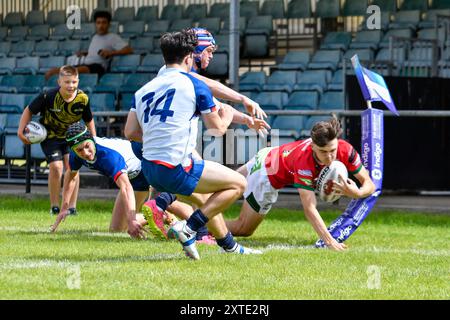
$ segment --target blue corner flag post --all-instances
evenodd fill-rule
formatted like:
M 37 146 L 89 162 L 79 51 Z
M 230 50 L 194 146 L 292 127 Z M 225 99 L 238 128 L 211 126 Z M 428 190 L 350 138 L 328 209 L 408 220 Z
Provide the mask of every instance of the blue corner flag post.
M 371 102 L 376 101 L 380 101 L 384 103 L 390 111 L 397 115 L 399 115 L 386 84 L 382 76 L 365 68 L 360 65 L 357 55 L 351 57 L 353 67 L 363 95 L 367 103 L 368 109 L 362 112 L 361 117 L 362 121 L 361 154 L 363 165 L 368 171 L 376 187 L 375 192 L 371 195 L 362 199 L 353 199 L 349 204 L 344 213 L 333 222 L 328 229 L 333 237 L 340 243 L 344 242 L 359 226 L 362 222 L 369 214 L 382 190 L 384 143 L 384 134 L 383 111 L 372 108 Z M 320 238 L 316 243 L 316 247 L 325 247 L 324 243 Z

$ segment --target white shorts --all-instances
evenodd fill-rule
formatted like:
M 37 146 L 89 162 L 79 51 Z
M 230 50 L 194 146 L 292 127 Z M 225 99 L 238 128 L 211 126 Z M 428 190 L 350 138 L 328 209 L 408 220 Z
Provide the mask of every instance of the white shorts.
M 257 153 L 250 161 L 246 163 L 246 167 L 248 174 L 246 178 L 247 180 L 247 187 L 243 195 L 250 206 L 258 213 L 264 215 L 269 212 L 273 204 L 277 201 L 278 195 L 278 190 L 274 188 L 269 181 L 265 165 L 265 160 L 268 153 L 272 148 L 264 148 Z

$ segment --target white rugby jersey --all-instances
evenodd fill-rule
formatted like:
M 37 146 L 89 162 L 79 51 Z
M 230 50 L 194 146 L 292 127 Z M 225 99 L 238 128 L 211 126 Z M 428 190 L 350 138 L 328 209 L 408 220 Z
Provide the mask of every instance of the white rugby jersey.
M 157 77 L 145 85 L 134 94 L 134 105 L 130 110 L 136 112 L 137 118 L 143 132 L 143 157 L 147 160 L 173 166 L 181 165 L 186 166 L 190 165 L 190 155 L 196 146 L 198 127 L 198 120 L 200 115 L 215 111 L 215 105 L 211 92 L 205 83 L 177 68 L 168 68 L 161 71 Z

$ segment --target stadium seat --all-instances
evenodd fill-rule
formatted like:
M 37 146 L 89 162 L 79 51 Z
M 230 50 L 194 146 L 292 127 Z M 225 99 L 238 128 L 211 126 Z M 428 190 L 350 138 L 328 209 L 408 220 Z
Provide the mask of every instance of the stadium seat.
M 409 67 L 426 67 L 430 68 L 432 66 L 433 62 L 433 48 L 429 47 L 415 47 L 409 52 L 407 61 L 404 62 L 404 66 Z M 437 53 L 436 51 L 436 55 L 437 57 Z
M 350 47 L 352 49 L 369 49 L 376 50 L 382 38 L 382 32 L 379 30 L 363 30 L 357 32 L 355 37 L 353 41 L 351 42 Z
M 38 73 L 45 73 L 51 69 L 54 68 L 58 68 L 64 65 L 65 65 L 66 57 L 64 56 L 52 56 L 48 57 L 41 57 L 40 60 Z
M 134 74 L 131 74 L 125 75 L 123 82 L 119 89 L 119 93 L 134 93 L 140 89 L 140 88 L 153 79 L 156 75 L 155 73 L 138 73 Z
M 258 92 L 262 90 L 264 85 L 266 84 L 266 76 L 265 72 L 261 71 L 255 72 L 250 71 L 245 73 L 241 76 L 239 83 L 239 87 L 240 91 L 254 91 Z
M 37 42 L 33 53 L 34 56 L 44 57 L 53 56 L 58 50 L 58 41 L 54 40 L 45 40 Z
M 330 119 L 331 115 L 329 116 L 309 116 L 306 120 L 304 125 L 304 129 L 301 134 L 301 135 L 306 136 L 310 136 L 310 131 L 315 124 L 321 121 L 327 121 Z
M 159 10 L 157 5 L 153 6 L 140 6 L 136 15 L 135 20 L 139 21 L 143 21 L 146 23 L 148 23 L 158 19 L 158 14 Z
M 118 7 L 115 11 L 113 15 L 112 19 L 120 24 L 124 24 L 128 22 L 133 21 L 135 18 L 135 8 L 133 7 Z
M 16 58 L 12 57 L 6 57 L 4 58 L 0 58 L 0 75 L 8 74 L 12 74 L 15 68 L 16 64 Z
M 272 18 L 271 16 L 258 16 L 250 18 L 248 22 L 245 32 L 244 56 L 248 57 L 266 57 L 269 53 L 269 38 L 272 33 L 273 29 Z
M 141 56 L 138 54 L 131 54 L 127 55 L 115 56 L 112 59 L 110 68 L 112 73 L 113 72 L 136 72 L 138 67 L 140 63 Z
M 382 48 L 390 47 L 389 46 L 390 37 L 413 38 L 412 37 L 413 32 L 412 29 L 407 28 L 405 29 L 389 29 L 383 37 L 382 40 L 379 45 Z
M 391 53 L 389 49 L 390 48 L 382 48 L 384 49 L 380 49 L 376 56 L 375 61 L 376 62 L 382 62 L 389 61 L 395 65 L 397 64 L 395 63 L 403 63 L 405 60 L 406 55 L 406 51 L 405 48 L 393 48 L 392 55 L 392 59 L 391 57 Z
M 404 0 L 400 8 L 400 10 L 415 10 L 426 11 L 428 8 L 428 0 Z
M 65 40 L 67 41 L 62 41 L 58 42 L 58 49 L 56 53 L 58 55 L 68 56 L 72 55 L 81 50 L 81 41 L 79 40 Z
M 25 79 L 24 75 L 4 75 L 1 80 L 0 87 L 0 92 L 11 93 L 15 93 L 17 92 L 17 88 L 23 86 Z
M 348 66 L 349 65 L 351 64 L 351 60 L 350 60 L 355 54 L 358 55 L 360 61 L 364 63 L 368 63 L 372 62 L 374 57 L 373 55 L 373 51 L 370 49 L 350 49 L 345 53 L 344 58 Z
M 293 0 L 288 3 L 288 5 L 286 13 L 288 19 L 307 18 L 313 17 L 312 16 L 311 1 L 309 0 Z
M 341 51 L 339 50 L 318 50 L 313 56 L 311 61 L 308 65 L 308 69 L 329 69 L 333 71 L 335 71 L 341 59 Z
M 131 106 L 132 106 L 134 97 L 134 93 L 122 93 L 120 98 L 119 107 L 119 111 L 126 111 L 130 110 Z
M 240 6 L 240 16 L 246 17 L 248 19 L 259 15 L 259 1 L 241 1 Z
M 100 78 L 98 83 L 95 87 L 93 91 L 93 92 L 98 93 L 114 93 L 116 96 L 118 93 L 118 91 L 124 79 L 124 74 L 122 73 L 106 73 Z
M 29 31 L 29 35 L 26 36 L 27 41 L 28 40 L 32 40 L 39 41 L 47 39 L 49 37 L 50 31 L 49 25 L 36 25 L 38 26 L 33 26 Z
M 52 33 L 48 38 L 50 40 L 67 40 L 71 38 L 73 34 L 74 31 L 70 29 L 68 29 L 66 24 L 62 24 L 55 26 Z
M 437 40 L 439 45 L 443 45 L 445 42 L 445 37 L 446 37 L 445 33 L 445 29 L 446 28 L 442 27 L 437 29 L 435 28 L 430 28 L 422 29 L 417 32 L 417 39 L 430 40 Z M 420 43 L 421 46 L 424 43 Z
M 366 0 L 346 0 L 343 7 L 342 12 L 342 16 L 362 16 L 366 15 L 366 11 L 368 6 L 368 1 Z
M 277 69 L 282 70 L 300 70 L 302 71 L 306 69 L 308 64 L 310 60 L 310 53 L 307 51 L 289 51 L 285 56 L 280 64 L 277 65 Z
M 193 20 L 194 21 L 198 21 L 207 17 L 207 5 L 205 4 L 189 4 L 185 11 L 184 12 L 184 18 L 189 18 Z
M 293 88 L 297 81 L 298 73 L 297 71 L 274 71 L 267 79 L 267 83 L 263 87 L 263 91 L 283 91 L 289 94 L 292 92 Z
M 124 38 L 135 38 L 143 34 L 145 30 L 145 22 L 143 21 L 127 21 L 123 26 L 123 31 L 120 35 Z
M 40 144 L 36 143 L 34 144 L 32 144 L 30 150 L 31 159 L 43 160 L 47 158 L 46 157 L 41 148 Z
M 11 42 L 0 41 L 0 58 L 8 56 L 11 48 Z
M 115 111 L 115 98 L 114 94 L 108 93 L 93 93 L 89 95 L 90 99 L 90 105 L 91 109 L 93 112 L 100 111 Z
M 24 57 L 16 60 L 16 67 L 14 71 L 15 74 L 31 74 L 35 75 L 37 72 L 39 68 L 39 57 Z
M 269 15 L 273 17 L 273 19 L 284 19 L 285 17 L 285 12 L 284 1 L 274 0 L 265 0 L 261 6 L 260 15 Z
M 225 52 L 229 53 L 229 46 L 230 36 L 227 34 L 217 34 L 219 35 L 214 35 L 217 47 L 217 52 Z M 208 18 L 211 19 L 219 19 L 217 18 Z
M 393 21 L 389 24 L 389 29 L 402 29 L 409 28 L 413 30 L 415 30 L 417 27 L 420 21 L 421 14 L 419 10 L 409 10 L 407 11 L 399 11 L 395 13 L 393 17 Z
M 198 23 L 198 27 L 204 28 L 206 29 L 213 34 L 214 37 L 218 37 L 217 36 L 216 34 L 219 32 L 221 24 L 220 18 L 201 18 Z
M 157 20 L 155 21 L 154 21 L 150 24 L 148 24 L 148 28 L 146 32 L 144 32 L 143 36 L 155 37 L 159 37 L 164 33 L 168 31 L 170 25 L 170 21 L 168 20 Z
M 213 3 L 210 8 L 209 17 L 217 17 L 221 19 L 221 20 L 225 22 L 225 21 L 229 20 L 230 10 L 230 3 Z
M 439 15 L 446 16 L 450 16 L 450 9 L 432 9 L 434 10 L 429 10 L 425 12 L 425 15 L 423 20 L 419 23 L 418 27 L 422 29 L 423 28 L 434 28 L 437 20 L 437 16 Z
M 14 128 L 17 128 L 19 123 L 22 111 L 25 105 L 24 99 L 25 95 L 13 93 L 6 93 L 1 95 L 0 100 L 0 104 L 3 113 L 9 107 L 9 111 L 7 117 L 6 125 L 4 129 L 4 133 L 15 133 L 18 131 Z
M 321 94 L 327 89 L 327 85 L 331 78 L 331 72 L 328 70 L 307 70 L 298 76 L 298 83 L 294 86 L 293 90 L 298 91 L 315 91 Z
M 376 6 L 380 7 L 381 12 L 390 12 L 395 13 L 397 10 L 397 0 L 373 0 L 372 3 L 374 5 L 378 5 Z
M 10 12 L 6 14 L 3 21 L 3 25 L 8 27 L 10 28 L 16 26 L 20 26 L 24 24 L 24 17 L 22 12 Z
M 228 76 L 228 54 L 225 52 L 217 52 L 214 54 L 214 58 L 210 63 L 206 71 L 209 76 L 215 77 L 224 78 Z
M 279 133 L 280 137 L 292 137 L 296 139 L 300 137 L 301 130 L 303 130 L 305 121 L 306 121 L 306 116 L 296 115 L 277 115 L 273 121 L 272 126 L 271 124 L 272 129 L 280 129 Z
M 433 9 L 450 9 L 450 2 L 449 4 L 448 0 L 433 0 L 430 8 Z
M 194 26 L 193 20 L 188 18 L 184 19 L 178 19 L 172 20 L 168 31 L 172 32 L 179 31 L 183 29 L 185 29 L 190 28 Z
M 343 89 L 343 70 L 341 69 L 337 69 L 332 78 L 330 83 L 328 85 L 328 90 L 333 91 L 342 91 Z
M 167 4 L 168 5 L 164 6 L 161 14 L 161 19 L 166 20 L 172 21 L 180 19 L 184 18 L 183 17 L 184 8 L 183 5 Z
M 24 81 L 23 86 L 17 88 L 18 93 L 40 93 L 45 85 L 45 79 L 44 75 L 26 75 Z
M 349 32 L 328 32 L 323 41 L 320 47 L 321 49 L 332 50 L 333 50 L 337 49 L 346 51 L 352 40 L 352 34 Z
M 289 99 L 284 108 L 287 110 L 313 110 L 317 109 L 319 101 L 319 93 L 315 91 L 305 91 L 301 92 L 297 91 L 292 93 L 289 97 Z
M 18 137 L 16 134 L 7 134 L 4 136 L 4 140 L 3 157 L 6 159 L 23 159 L 25 155 L 24 148 L 24 146 L 22 142 Z
M 130 40 L 130 45 L 133 49 L 134 54 L 142 54 L 140 55 L 151 53 L 153 50 L 153 37 L 138 37 Z
M 65 24 L 66 22 L 66 17 L 65 10 L 51 10 L 53 11 L 49 11 L 47 15 L 47 24 L 48 24 L 52 27 L 54 27 L 61 24 Z
M 29 30 L 28 26 L 15 26 L 11 28 L 9 33 L 5 40 L 13 42 L 16 42 L 25 40 L 25 39 L 28 34 L 28 30 Z
M 8 34 L 8 28 L 6 27 L 1 27 L 0 25 L 0 41 L 4 40 L 7 36 Z
M 343 110 L 345 107 L 344 94 L 343 92 L 333 91 L 326 91 L 322 96 L 319 103 L 318 109 L 321 110 Z
M 239 17 L 239 33 L 240 37 L 242 37 L 246 28 L 247 24 L 247 19 L 244 17 Z M 230 34 L 230 19 L 226 19 L 220 31 L 220 35 L 221 34 L 227 35 Z
M 281 110 L 288 100 L 288 94 L 285 92 L 280 92 L 282 91 L 276 92 L 272 91 L 268 92 L 266 91 L 262 91 L 255 97 L 255 101 L 258 102 L 263 110 Z
M 316 16 L 322 18 L 335 18 L 341 15 L 340 12 L 340 1 L 338 0 L 319 0 L 316 4 Z
M 91 74 L 81 73 L 83 74 L 79 74 L 79 88 L 85 92 L 90 93 L 88 92 L 92 92 L 98 81 L 98 74 Z
M 73 33 L 71 38 L 75 40 L 77 40 L 84 39 L 82 40 L 90 39 L 95 33 L 96 32 L 95 25 L 94 23 L 82 23 L 80 29 L 75 29 Z M 111 28 L 110 31 L 111 32 L 112 32 Z
M 28 41 L 23 41 L 11 44 L 11 49 L 9 53 L 9 56 L 14 57 L 21 57 L 30 56 L 34 50 L 35 42 L 30 40 L 26 40 Z
M 44 12 L 40 10 L 32 10 L 27 13 L 25 20 L 25 25 L 26 25 L 30 27 L 37 25 L 43 25 L 44 23 Z
M 153 73 L 157 73 L 164 64 L 164 59 L 162 55 L 160 54 L 147 54 L 143 59 L 140 66 L 138 67 L 137 71 L 140 72 Z
M 46 84 L 43 90 L 46 91 L 52 88 L 58 87 L 58 82 L 57 84 L 58 76 L 57 74 L 52 76 L 48 79 Z

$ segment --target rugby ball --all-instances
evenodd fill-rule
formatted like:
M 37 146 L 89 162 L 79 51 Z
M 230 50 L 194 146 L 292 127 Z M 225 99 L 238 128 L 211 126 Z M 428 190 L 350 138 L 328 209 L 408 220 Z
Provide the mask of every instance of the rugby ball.
M 347 169 L 343 163 L 339 161 L 335 160 L 330 165 L 323 168 L 320 173 L 317 179 L 316 186 L 316 190 L 318 195 L 320 199 L 326 202 L 333 202 L 339 199 L 341 195 L 336 193 L 333 189 L 333 181 L 339 182 L 339 175 L 341 175 L 346 181 L 348 177 L 348 173 Z
M 39 143 L 45 140 L 47 136 L 47 131 L 45 127 L 41 124 L 37 122 L 33 121 L 31 121 L 26 125 L 26 129 L 24 134 L 32 144 L 37 143 Z

